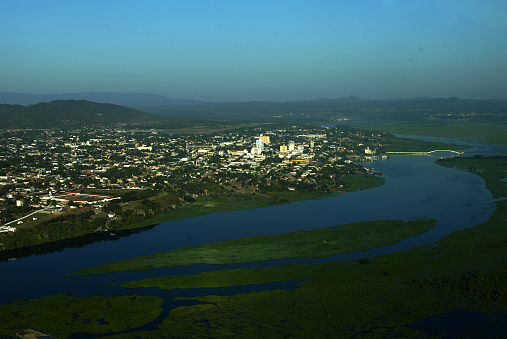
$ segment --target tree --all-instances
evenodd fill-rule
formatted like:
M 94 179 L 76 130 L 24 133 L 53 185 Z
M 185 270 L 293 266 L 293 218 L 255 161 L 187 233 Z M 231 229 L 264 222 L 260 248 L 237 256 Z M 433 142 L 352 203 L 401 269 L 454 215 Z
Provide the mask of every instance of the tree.
M 67 205 L 70 207 L 79 207 L 79 204 L 74 201 L 70 200 L 72 201 L 69 201 Z

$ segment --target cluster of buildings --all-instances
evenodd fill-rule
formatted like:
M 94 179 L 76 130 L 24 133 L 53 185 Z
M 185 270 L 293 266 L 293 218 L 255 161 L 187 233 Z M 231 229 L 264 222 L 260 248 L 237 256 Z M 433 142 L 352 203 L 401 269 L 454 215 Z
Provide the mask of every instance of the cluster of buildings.
M 10 227 L 12 226 L 3 225 L 5 226 L 0 226 L 0 233 L 2 233 L 13 232 L 17 230 L 15 227 Z
M 71 203 L 75 206 L 79 206 L 90 205 L 100 203 L 106 203 L 115 200 L 120 200 L 121 198 L 116 196 L 108 195 L 87 193 L 73 192 L 65 192 L 52 195 L 51 190 L 48 195 L 41 196 L 42 203 L 46 205 L 48 200 L 53 200 L 58 203 L 67 204 Z
M 43 207 L 51 200 L 67 205 L 71 200 L 79 205 L 95 200 L 93 195 L 83 193 L 95 190 L 107 190 L 160 189 L 170 187 L 177 191 L 184 184 L 207 179 L 225 187 L 238 186 L 254 189 L 283 186 L 294 188 L 300 182 L 317 185 L 320 170 L 329 167 L 346 167 L 350 164 L 375 158 L 386 140 L 386 135 L 382 132 L 329 128 L 307 128 L 294 126 L 290 128 L 267 129 L 249 128 L 206 135 L 173 135 L 154 130 L 144 131 L 129 131 L 113 129 L 87 129 L 72 131 L 40 130 L 0 130 L 0 199 L 4 207 L 15 204 L 19 206 Z M 116 197 L 112 195 L 94 195 L 96 199 L 106 202 Z M 5 223 L 0 208 L 0 224 Z

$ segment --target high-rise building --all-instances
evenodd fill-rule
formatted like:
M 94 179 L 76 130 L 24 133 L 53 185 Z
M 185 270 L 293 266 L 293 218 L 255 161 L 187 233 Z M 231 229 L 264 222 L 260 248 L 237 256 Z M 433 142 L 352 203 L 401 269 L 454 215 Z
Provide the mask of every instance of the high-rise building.
M 266 136 L 261 134 L 259 138 L 261 140 L 265 143 L 263 144 L 269 144 L 270 142 L 270 136 Z
M 256 142 L 256 147 L 255 145 L 256 149 L 260 152 L 259 153 L 263 151 L 264 147 L 264 141 L 261 139 L 257 139 Z
M 294 151 L 295 149 L 295 145 L 294 141 L 289 141 L 288 144 L 288 151 Z

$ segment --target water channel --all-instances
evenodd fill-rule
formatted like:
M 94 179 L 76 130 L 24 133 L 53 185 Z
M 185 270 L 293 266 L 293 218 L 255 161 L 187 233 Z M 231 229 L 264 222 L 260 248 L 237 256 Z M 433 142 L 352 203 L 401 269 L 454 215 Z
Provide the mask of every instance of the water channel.
M 363 252 L 356 252 L 325 258 L 315 259 L 301 258 L 233 265 L 226 265 L 230 268 L 275 265 L 291 262 L 310 263 L 356 259 L 409 249 L 415 246 L 434 243 L 449 233 L 476 225 L 488 220 L 495 207 L 493 198 L 480 177 L 471 173 L 438 166 L 434 162 L 437 158 L 454 156 L 449 152 L 435 154 L 431 156 L 397 155 L 385 160 L 363 164 L 382 172 L 387 183 L 378 188 L 343 194 L 320 200 L 294 202 L 285 205 L 214 214 L 163 223 L 151 229 L 112 241 L 100 241 L 77 248 L 66 248 L 53 253 L 28 256 L 0 263 L 0 303 L 21 299 L 29 299 L 62 293 L 75 297 L 95 295 L 130 295 L 132 291 L 111 285 L 144 278 L 172 274 L 191 274 L 214 269 L 223 269 L 225 265 L 199 265 L 161 269 L 142 272 L 123 272 L 99 276 L 81 277 L 65 277 L 65 274 L 96 265 L 189 246 L 255 235 L 274 234 L 325 227 L 354 222 L 385 219 L 404 220 L 415 218 L 430 218 L 438 220 L 436 227 L 428 232 L 395 244 Z M 465 151 L 465 155 L 492 155 L 507 151 L 507 147 L 489 144 L 464 142 L 452 140 L 456 144 L 470 145 L 474 148 Z M 206 295 L 206 291 L 165 291 L 150 288 L 136 290 L 135 294 L 160 295 L 167 299 L 179 296 Z M 235 287 L 234 293 L 277 287 L 276 283 L 271 285 Z M 450 143 L 449 139 L 416 136 L 420 139 Z M 211 289 L 215 293 L 231 293 L 230 289 Z

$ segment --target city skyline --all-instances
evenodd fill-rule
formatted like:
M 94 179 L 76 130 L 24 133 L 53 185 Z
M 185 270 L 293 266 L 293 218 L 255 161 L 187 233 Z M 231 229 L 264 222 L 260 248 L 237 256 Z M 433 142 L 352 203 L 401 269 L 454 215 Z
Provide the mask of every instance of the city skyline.
M 214 1 L 179 2 L 175 1 L 97 1 L 75 2 L 57 1 L 43 2 L 26 0 L 14 2 L 3 1 L 0 16 L 0 42 L 4 48 L 0 66 L 0 92 L 43 93 L 102 92 L 137 92 L 157 94 L 173 99 L 187 98 L 206 101 L 241 101 L 260 100 L 281 101 L 313 99 L 323 97 L 336 99 L 352 95 L 367 99 L 385 99 L 419 97 L 454 97 L 477 99 L 506 99 L 507 77 L 507 3 L 500 1 L 330 1 Z

